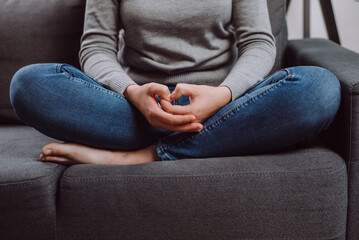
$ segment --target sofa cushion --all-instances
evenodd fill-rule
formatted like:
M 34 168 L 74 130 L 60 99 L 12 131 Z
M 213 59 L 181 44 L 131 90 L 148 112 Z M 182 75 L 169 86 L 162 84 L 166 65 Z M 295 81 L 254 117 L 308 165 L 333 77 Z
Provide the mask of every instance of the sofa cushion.
M 33 239 L 45 239 L 43 240 L 55 239 L 56 207 L 55 201 L 58 181 L 65 167 L 51 163 L 42 163 L 38 159 L 42 146 L 55 140 L 46 137 L 30 127 L 18 126 L 1 126 L 0 129 L 0 216 L 0 237 L 2 240 Z
M 85 0 L 68 0 L 54 1 L 32 0 L 0 0 L 0 64 L 2 73 L 0 76 L 0 124 L 13 123 L 19 123 L 12 109 L 9 98 L 9 86 L 11 79 L 15 72 L 23 66 L 34 63 L 49 62 L 69 63 L 75 66 L 79 66 L 78 59 L 78 55 L 80 44 L 80 39 L 83 27 L 84 12 Z
M 342 158 L 335 153 L 323 147 L 303 148 L 295 150 L 289 150 L 280 154 L 270 154 L 258 156 L 219 158 L 215 159 L 192 159 L 164 162 L 158 162 L 132 166 L 112 166 L 78 165 L 69 167 L 62 177 L 59 190 L 60 196 L 58 208 L 58 231 L 59 239 L 105 239 L 109 240 L 122 239 L 212 239 L 345 239 L 347 200 L 347 181 L 346 166 Z

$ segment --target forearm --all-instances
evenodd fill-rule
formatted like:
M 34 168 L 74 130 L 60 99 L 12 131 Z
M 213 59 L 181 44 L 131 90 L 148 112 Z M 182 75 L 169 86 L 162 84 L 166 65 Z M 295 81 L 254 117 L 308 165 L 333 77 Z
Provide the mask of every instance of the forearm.
M 87 0 L 83 35 L 81 39 L 81 49 L 79 54 L 81 66 L 85 73 L 106 87 L 122 95 L 128 85 L 136 83 L 129 77 L 120 64 L 117 59 L 119 40 L 119 34 L 120 26 L 118 12 L 118 0 L 113 0 L 105 1 Z
M 82 66 L 83 71 L 104 86 L 109 89 L 121 95 L 124 95 L 124 91 L 129 85 L 136 84 L 127 74 L 122 68 L 114 56 L 109 55 L 103 52 L 103 50 L 96 50 L 92 47 L 87 54 L 84 49 L 81 60 Z
M 273 66 L 275 60 L 276 52 L 275 47 L 271 46 L 262 47 L 261 45 L 257 44 L 252 44 L 256 45 L 243 51 L 242 55 L 238 59 L 238 60 L 226 78 L 221 84 L 220 86 L 226 86 L 231 89 L 232 93 L 232 100 L 234 100 L 241 96 L 251 87 L 256 83 L 261 80 L 269 73 Z
M 267 4 L 267 0 L 253 0 L 249 1 L 237 0 L 232 0 L 232 20 L 237 40 L 236 45 L 238 49 L 238 59 L 236 63 L 229 74 L 220 86 L 226 86 L 230 88 L 232 92 L 232 101 L 242 95 L 253 85 L 258 81 L 262 80 L 270 71 L 274 64 L 276 53 L 275 39 L 272 34 L 271 29 Z

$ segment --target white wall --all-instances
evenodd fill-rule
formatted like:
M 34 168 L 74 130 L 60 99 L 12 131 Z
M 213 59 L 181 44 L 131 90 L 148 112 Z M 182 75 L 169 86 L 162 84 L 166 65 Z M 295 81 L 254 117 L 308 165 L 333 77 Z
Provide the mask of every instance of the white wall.
M 340 39 L 343 46 L 359 53 L 359 1 L 351 0 L 332 0 L 333 7 L 337 25 Z M 287 15 L 289 39 L 303 38 L 303 0 L 291 0 L 291 4 Z M 311 0 L 311 37 L 315 37 L 328 38 L 320 7 L 319 0 Z

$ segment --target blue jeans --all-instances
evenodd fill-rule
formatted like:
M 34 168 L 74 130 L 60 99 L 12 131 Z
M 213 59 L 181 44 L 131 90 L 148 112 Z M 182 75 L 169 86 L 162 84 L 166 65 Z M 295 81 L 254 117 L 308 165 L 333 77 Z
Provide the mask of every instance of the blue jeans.
M 283 69 L 268 77 L 251 88 L 246 94 L 230 103 L 222 108 L 203 123 L 204 129 L 198 133 L 187 133 L 173 132 L 151 126 L 139 111 L 123 97 L 116 93 L 107 89 L 81 71 L 71 66 L 62 64 L 35 64 L 20 69 L 13 77 L 10 88 L 10 99 L 19 119 L 46 135 L 62 141 L 78 143 L 98 148 L 130 151 L 143 148 L 152 144 L 162 160 L 174 160 L 186 158 L 199 158 L 233 156 L 256 154 L 282 149 L 317 134 L 330 125 L 340 104 L 340 85 L 338 79 L 331 73 L 324 69 L 316 67 L 296 67 Z M 187 96 L 183 96 L 173 103 L 185 105 L 190 102 Z

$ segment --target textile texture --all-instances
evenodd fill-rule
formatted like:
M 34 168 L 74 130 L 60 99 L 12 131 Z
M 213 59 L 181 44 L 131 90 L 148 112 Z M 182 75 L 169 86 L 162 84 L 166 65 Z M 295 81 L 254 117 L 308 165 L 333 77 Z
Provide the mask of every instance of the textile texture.
M 35 239 L 44 240 L 55 239 L 56 235 L 56 199 L 57 185 L 60 177 L 65 168 L 64 166 L 50 163 L 45 164 L 39 161 L 38 158 L 42 145 L 50 141 L 50 139 L 28 127 L 16 126 L 1 126 L 0 129 L 0 231 L 1 240 L 14 240 Z
M 70 0 L 54 1 L 32 0 L 25 1 L 21 0 L 0 0 L 0 62 L 2 73 L 0 76 L 0 124 L 19 123 L 12 109 L 9 98 L 9 87 L 10 81 L 15 72 L 22 67 L 33 63 L 46 62 L 58 62 L 71 64 L 79 67 L 78 58 L 78 54 L 80 46 L 80 39 L 83 28 L 83 24 L 85 0 Z
M 359 223 L 359 125 L 359 80 L 358 76 L 359 54 L 351 51 L 340 46 L 333 42 L 321 39 L 307 39 L 303 40 L 290 41 L 286 53 L 287 64 L 292 65 L 312 65 L 324 67 L 333 72 L 338 78 L 341 84 L 342 92 L 341 106 L 331 128 L 321 136 L 327 142 L 347 161 L 349 180 L 349 194 L 348 221 L 347 238 L 351 240 L 359 239 L 359 232 L 357 227 Z
M 172 161 L 130 166 L 77 165 L 68 168 L 50 163 L 39 163 L 38 156 L 43 145 L 55 140 L 44 136 L 31 128 L 5 125 L 0 127 L 0 236 L 1 240 L 34 239 L 44 240 L 55 239 L 77 240 L 106 239 L 146 239 L 153 236 L 159 239 L 277 239 L 345 239 L 346 230 L 348 239 L 355 240 L 359 238 L 357 227 L 359 223 L 359 163 L 359 153 L 355 148 L 359 141 L 356 133 L 358 116 L 357 56 L 327 42 L 313 42 L 312 48 L 302 42 L 297 45 L 304 52 L 299 53 L 298 48 L 290 53 L 292 64 L 320 65 L 334 72 L 342 84 L 342 106 L 332 128 L 325 133 L 326 139 L 336 139 L 336 148 L 340 155 L 322 145 L 301 145 L 283 152 L 257 156 Z M 43 1 L 39 0 L 0 0 L 0 62 L 3 71 L 0 77 L 0 123 L 19 123 L 11 107 L 8 92 L 11 78 L 17 70 L 26 65 L 42 62 L 68 63 L 79 68 L 78 59 L 86 0 Z M 287 38 L 284 0 L 268 0 L 269 13 L 277 48 L 276 62 L 272 71 L 281 69 Z M 349 186 L 346 167 L 343 157 L 349 165 Z M 348 207 L 348 228 L 346 223 Z
M 262 80 L 270 71 L 274 63 L 276 50 L 273 36 L 271 30 L 266 0 L 223 0 L 219 2 L 215 0 L 200 1 L 180 0 L 170 2 L 163 0 L 104 1 L 88 0 L 86 4 L 86 9 L 84 31 L 81 41 L 80 61 L 84 72 L 108 88 L 122 95 L 128 85 L 155 82 L 167 85 L 174 85 L 181 82 L 185 83 L 215 86 L 228 86 L 231 90 L 233 100 L 239 97 L 258 81 Z M 124 31 L 124 46 L 121 67 L 116 58 L 119 31 L 122 27 Z
M 147 239 L 149 235 L 160 239 L 277 239 L 296 239 L 344 239 L 346 229 L 347 187 L 346 167 L 344 161 L 336 154 L 326 148 L 314 147 L 268 155 L 210 159 L 196 159 L 145 164 L 138 166 L 105 166 L 79 165 L 69 168 L 62 178 L 59 191 L 58 220 L 59 238 L 68 240 L 77 239 Z
M 283 149 L 318 133 L 329 126 L 337 111 L 340 101 L 340 85 L 338 79 L 331 73 L 323 68 L 313 67 L 299 67 L 287 68 L 279 71 L 254 86 L 244 96 L 237 99 L 221 109 L 203 123 L 203 130 L 198 133 L 184 133 L 168 131 L 158 128 L 152 127 L 139 111 L 123 97 L 105 88 L 79 70 L 71 66 L 62 64 L 35 64 L 23 68 L 16 73 L 12 81 L 10 91 L 11 101 L 19 118 L 29 125 L 46 135 L 64 141 L 88 145 L 93 147 L 128 151 L 140 149 L 153 144 L 161 160 L 174 160 L 187 158 L 214 157 L 253 155 L 275 150 Z M 189 104 L 188 95 L 176 100 L 175 104 L 184 105 Z M 293 129 L 302 129 L 294 132 Z

